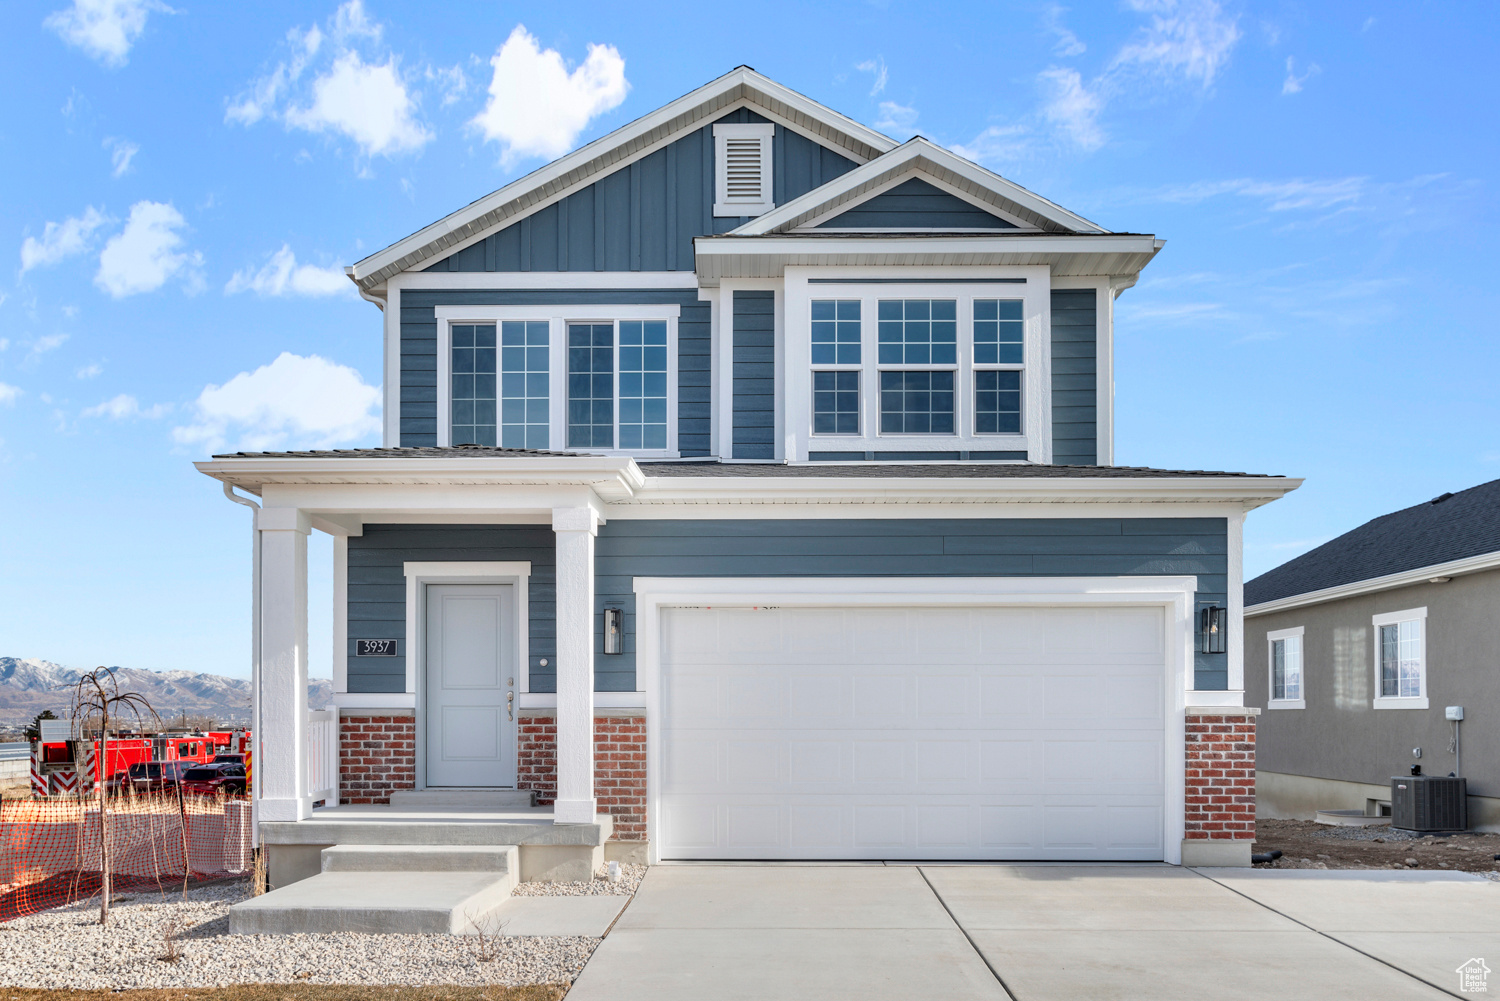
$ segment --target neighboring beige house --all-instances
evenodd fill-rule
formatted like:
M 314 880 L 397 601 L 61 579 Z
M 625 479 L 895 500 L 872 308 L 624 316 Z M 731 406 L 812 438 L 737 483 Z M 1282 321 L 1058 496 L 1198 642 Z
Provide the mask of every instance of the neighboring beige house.
M 1245 584 L 1245 704 L 1263 707 L 1258 740 L 1258 813 L 1261 817 L 1310 819 L 1318 809 L 1364 809 L 1377 814 L 1389 800 L 1389 779 L 1419 763 L 1427 774 L 1467 776 L 1470 825 L 1474 829 L 1500 830 L 1500 575 L 1500 479 L 1377 518 Z

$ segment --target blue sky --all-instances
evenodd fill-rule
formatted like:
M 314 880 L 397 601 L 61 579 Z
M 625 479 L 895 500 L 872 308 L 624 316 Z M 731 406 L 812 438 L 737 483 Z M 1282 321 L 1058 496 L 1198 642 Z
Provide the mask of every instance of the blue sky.
M 217 447 L 351 446 L 379 441 L 380 314 L 353 294 L 340 269 L 562 153 L 661 105 L 742 62 L 898 139 L 921 133 L 1115 230 L 1157 233 L 1169 244 L 1117 306 L 1117 462 L 1306 476 L 1304 488 L 1248 519 L 1246 572 L 1253 576 L 1376 515 L 1499 476 L 1495 257 L 1499 7 L 1491 5 L 1247 3 L 1165 0 L 1097 4 L 1001 3 L 825 3 L 814 9 L 763 2 L 730 26 L 714 5 L 333 3 L 198 4 L 189 0 L 57 0 L 0 6 L 0 218 L 0 294 L 0 654 L 42 657 L 77 667 L 107 664 L 248 674 L 248 517 L 189 464 Z M 313 673 L 327 675 L 330 545 L 314 536 Z

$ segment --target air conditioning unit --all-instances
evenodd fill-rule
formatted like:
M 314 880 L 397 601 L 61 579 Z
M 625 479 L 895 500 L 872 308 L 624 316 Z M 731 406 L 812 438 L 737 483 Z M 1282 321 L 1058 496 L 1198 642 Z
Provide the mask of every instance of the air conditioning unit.
M 1462 831 L 1468 828 L 1466 779 L 1461 777 L 1421 775 L 1395 776 L 1391 780 L 1391 826 L 1398 829 L 1421 832 Z

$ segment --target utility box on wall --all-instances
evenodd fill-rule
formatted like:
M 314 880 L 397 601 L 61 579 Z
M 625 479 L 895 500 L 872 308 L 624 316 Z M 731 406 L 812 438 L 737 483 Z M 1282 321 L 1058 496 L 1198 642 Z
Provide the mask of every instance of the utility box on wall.
M 1462 831 L 1468 828 L 1466 778 L 1450 776 L 1410 775 L 1392 777 L 1391 782 L 1391 827 L 1398 829 L 1421 832 Z

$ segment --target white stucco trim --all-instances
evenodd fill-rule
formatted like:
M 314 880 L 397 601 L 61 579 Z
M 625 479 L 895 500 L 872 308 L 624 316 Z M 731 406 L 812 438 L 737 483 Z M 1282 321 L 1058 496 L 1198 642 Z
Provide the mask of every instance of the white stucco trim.
M 1246 616 L 1259 616 L 1381 591 L 1430 582 L 1439 577 L 1453 577 L 1500 568 L 1500 551 L 1497 551 L 1341 585 L 1261 603 L 1245 608 Z
M 647 717 L 654 721 L 661 720 L 660 613 L 663 608 L 714 605 L 766 605 L 811 607 L 1055 605 L 1132 605 L 1161 607 L 1165 612 L 1166 683 L 1164 714 L 1164 861 L 1180 865 L 1185 806 L 1185 715 L 1194 659 L 1194 576 L 1153 577 L 909 578 L 666 578 L 636 577 L 636 685 L 645 692 Z M 653 864 L 657 857 L 662 752 L 659 726 L 653 724 L 647 730 L 647 835 Z

